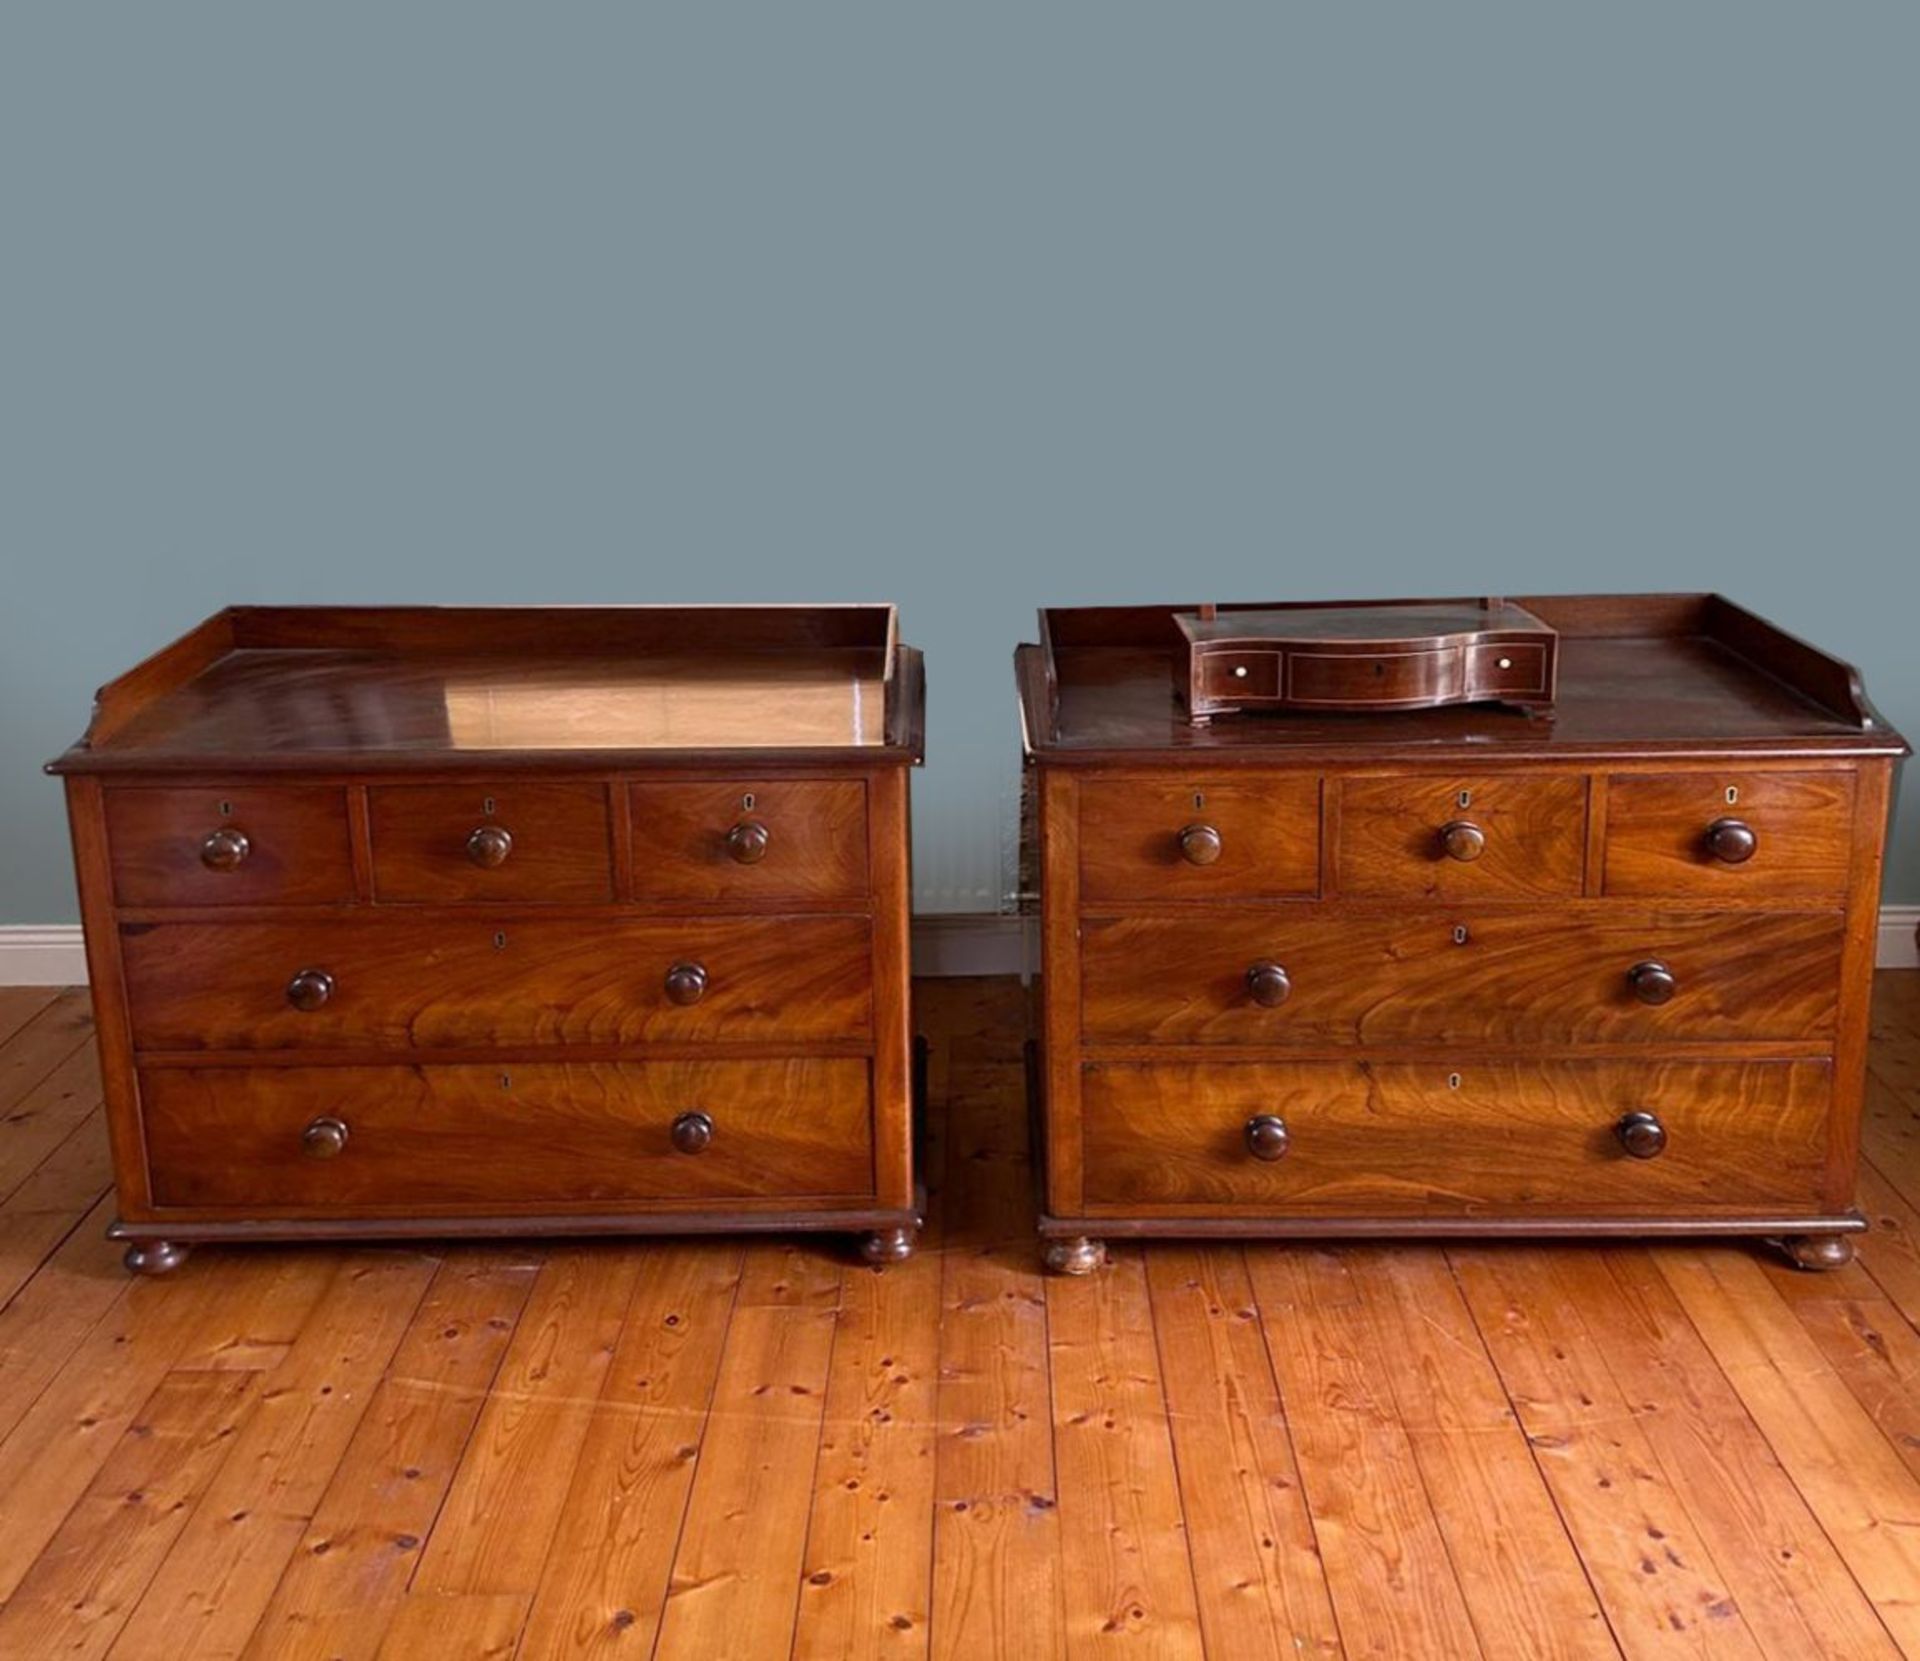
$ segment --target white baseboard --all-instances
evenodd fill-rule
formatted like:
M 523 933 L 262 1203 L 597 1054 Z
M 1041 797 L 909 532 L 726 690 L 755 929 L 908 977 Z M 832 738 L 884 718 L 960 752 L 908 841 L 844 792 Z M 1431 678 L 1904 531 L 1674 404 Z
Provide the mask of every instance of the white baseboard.
M 1037 926 L 1034 919 L 981 913 L 933 915 L 916 918 L 913 929 L 913 969 L 917 975 L 939 977 L 1027 974 L 1038 963 Z M 87 979 L 79 925 L 0 925 L 0 986 L 79 985 Z M 1920 905 L 1890 905 L 1881 909 L 1876 960 L 1880 968 L 1920 968 Z

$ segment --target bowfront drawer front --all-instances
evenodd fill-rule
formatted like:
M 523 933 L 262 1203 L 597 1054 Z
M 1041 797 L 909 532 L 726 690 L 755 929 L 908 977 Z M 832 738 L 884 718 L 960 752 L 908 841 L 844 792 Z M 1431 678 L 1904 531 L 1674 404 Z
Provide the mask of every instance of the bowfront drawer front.
M 785 1060 L 400 1067 L 158 1068 L 141 1074 L 142 1115 L 156 1205 L 181 1208 L 405 1214 L 427 1208 L 515 1210 L 771 1199 L 854 1198 L 874 1192 L 868 1071 L 864 1060 Z
M 1816 1210 L 1826 1150 L 1831 1071 L 1827 1061 L 1651 1061 L 1462 1064 L 1457 1070 L 1415 1063 L 1089 1064 L 1083 1070 L 1084 1189 L 1090 1207 L 1194 1214 L 1247 1207 L 1297 1216 L 1431 1217 L 1502 1213 L 1709 1214 L 1767 1207 L 1798 1214 Z
M 1608 896 L 1749 897 L 1761 900 L 1845 895 L 1849 875 L 1855 775 L 1847 771 L 1785 773 L 1706 771 L 1612 776 L 1608 786 L 1604 884 Z
M 1320 781 L 1316 774 L 1292 773 L 1220 778 L 1200 776 L 1089 780 L 1080 786 L 1079 833 L 1081 888 L 1086 901 L 1284 898 L 1315 895 L 1319 889 Z
M 136 1045 L 143 1050 L 460 1047 L 524 1045 L 867 1040 L 872 1026 L 869 923 L 858 917 L 631 919 L 608 916 L 590 923 L 530 918 L 469 923 L 390 915 L 309 923 L 125 926 L 122 943 Z
M 1665 912 L 1597 905 L 1579 909 L 1515 906 L 1425 912 L 1316 906 L 1225 910 L 1199 918 L 1087 918 L 1083 924 L 1083 1033 L 1094 1043 L 1349 1044 L 1825 1040 L 1834 1030 L 1842 920 L 1841 913 Z
M 367 791 L 376 898 L 391 902 L 540 901 L 587 903 L 608 901 L 614 896 L 607 786 L 602 784 L 503 781 L 453 785 L 375 785 Z
M 343 903 L 355 898 L 346 790 L 339 786 L 243 784 L 109 788 L 104 797 L 116 901 L 130 907 Z
M 643 900 L 716 901 L 841 900 L 863 904 L 869 891 L 866 786 L 859 780 L 777 781 L 684 781 L 635 784 L 630 791 L 636 896 Z
M 1583 775 L 1494 775 L 1477 777 L 1424 775 L 1355 776 L 1342 780 L 1336 860 L 1337 890 L 1343 896 L 1390 898 L 1551 898 L 1579 896 L 1584 876 L 1587 782 Z

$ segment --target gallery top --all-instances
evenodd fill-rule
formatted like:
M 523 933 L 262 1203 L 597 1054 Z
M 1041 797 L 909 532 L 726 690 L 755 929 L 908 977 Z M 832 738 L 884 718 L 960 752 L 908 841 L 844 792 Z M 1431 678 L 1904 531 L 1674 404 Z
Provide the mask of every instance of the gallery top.
M 1740 752 L 1789 756 L 1905 754 L 1908 746 L 1867 701 L 1858 671 L 1717 594 L 1527 597 L 1513 601 L 1557 634 L 1558 677 L 1550 714 L 1486 702 L 1435 708 L 1332 712 L 1302 708 L 1233 711 L 1198 725 L 1189 717 L 1187 672 L 1196 605 L 1054 608 L 1040 613 L 1041 642 L 1017 648 L 1016 667 L 1027 752 L 1050 765 L 1203 758 L 1210 764 L 1309 761 L 1366 747 L 1392 758 L 1572 759 L 1587 755 L 1673 757 Z M 1341 603 L 1348 628 L 1363 638 L 1371 607 L 1427 607 L 1446 614 L 1486 603 L 1469 598 Z M 1262 630 L 1276 630 L 1280 613 L 1327 613 L 1324 605 L 1217 606 L 1211 626 L 1230 638 L 1236 615 L 1258 613 Z
M 924 692 L 920 653 L 900 643 L 891 605 L 759 607 L 236 607 L 225 610 L 100 690 L 88 734 L 48 766 L 55 773 L 224 769 L 246 771 L 555 765 L 617 768 L 760 759 L 782 765 L 920 761 L 923 752 Z

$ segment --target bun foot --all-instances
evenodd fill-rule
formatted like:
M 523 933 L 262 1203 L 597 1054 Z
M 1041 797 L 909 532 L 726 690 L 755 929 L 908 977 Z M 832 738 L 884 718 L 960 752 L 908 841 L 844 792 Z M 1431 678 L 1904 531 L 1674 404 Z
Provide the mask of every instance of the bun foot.
M 1786 1254 L 1799 1269 L 1810 1271 L 1827 1271 L 1843 1267 L 1854 1259 L 1855 1250 L 1851 1236 L 1843 1234 L 1812 1234 L 1787 1237 L 1780 1243 Z
M 178 1268 L 186 1259 L 191 1248 L 186 1245 L 160 1240 L 132 1242 L 128 1247 L 123 1258 L 125 1268 L 131 1273 L 149 1276 L 165 1275 Z
M 868 1263 L 876 1266 L 907 1261 L 915 1250 L 915 1231 L 912 1227 L 902 1226 L 870 1232 L 862 1238 L 860 1248 L 861 1256 Z
M 1047 1269 L 1053 1273 L 1075 1276 L 1084 1276 L 1096 1272 L 1107 1261 L 1104 1242 L 1086 1237 L 1073 1237 L 1047 1241 L 1043 1258 Z

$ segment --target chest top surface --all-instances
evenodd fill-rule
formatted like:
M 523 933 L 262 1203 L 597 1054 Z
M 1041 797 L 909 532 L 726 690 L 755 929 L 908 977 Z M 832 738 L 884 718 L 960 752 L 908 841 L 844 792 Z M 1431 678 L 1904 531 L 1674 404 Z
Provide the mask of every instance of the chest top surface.
M 796 765 L 921 759 L 923 691 L 919 654 L 898 642 L 893 607 L 873 606 L 545 608 L 231 608 L 102 689 L 87 737 L 50 765 L 57 772 L 210 768 L 321 769 L 559 763 L 628 766 L 761 756 Z
M 1902 755 L 1908 747 L 1868 701 L 1856 670 L 1718 595 L 1673 595 L 1528 597 L 1515 602 L 1559 632 L 1559 688 L 1552 719 L 1492 705 L 1371 713 L 1238 713 L 1199 727 L 1190 722 L 1180 694 L 1187 642 L 1177 618 L 1194 606 L 1056 608 L 1041 612 L 1041 642 L 1019 648 L 1016 662 L 1028 754 L 1048 763 L 1116 764 L 1170 758 L 1280 763 L 1370 752 L 1401 758 L 1470 756 L 1525 761 L 1584 755 L 1683 754 L 1731 750 L 1786 755 Z M 1238 615 L 1255 614 L 1264 629 L 1283 625 L 1287 605 L 1221 606 L 1212 628 L 1227 634 Z M 1439 616 L 1478 600 L 1382 602 L 1429 607 Z M 1349 625 L 1364 634 L 1368 602 L 1354 605 Z

